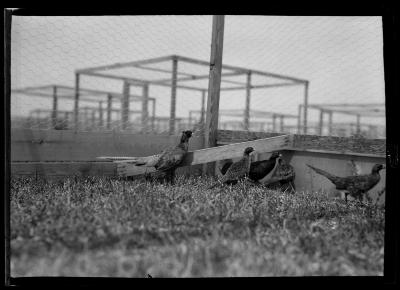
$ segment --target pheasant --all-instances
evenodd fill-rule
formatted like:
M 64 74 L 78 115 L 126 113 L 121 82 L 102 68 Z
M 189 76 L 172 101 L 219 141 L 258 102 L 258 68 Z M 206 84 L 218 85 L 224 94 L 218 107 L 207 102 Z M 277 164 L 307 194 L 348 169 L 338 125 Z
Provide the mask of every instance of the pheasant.
M 164 173 L 167 180 L 171 183 L 173 183 L 173 179 L 175 174 L 175 170 L 180 164 L 188 151 L 189 144 L 189 140 L 192 135 L 192 131 L 188 130 L 182 132 L 180 142 L 177 146 L 169 148 L 157 155 L 145 157 L 138 157 L 133 160 L 129 160 L 129 163 L 138 166 L 154 167 L 158 171 Z
M 250 153 L 254 152 L 254 149 L 251 147 L 247 147 L 244 151 L 243 156 L 240 160 L 236 162 L 231 164 L 231 165 L 219 181 L 213 185 L 209 187 L 209 189 L 213 188 L 219 184 L 235 184 L 241 179 L 246 177 L 249 173 L 251 160 L 250 157 Z
M 294 193 L 295 193 L 295 184 L 294 186 L 295 172 L 293 166 L 285 162 L 283 159 L 279 158 L 280 159 L 277 159 L 278 166 L 273 175 L 267 186 L 269 188 L 278 188 L 283 191 L 289 190 L 289 192 Z M 271 183 L 272 179 L 277 180 L 272 182 Z
M 279 152 L 273 152 L 269 159 L 260 161 L 252 162 L 250 166 L 249 177 L 251 180 L 255 181 L 259 181 L 261 180 L 269 174 L 274 168 L 276 164 L 277 159 L 282 156 Z M 232 164 L 234 162 L 228 161 L 230 162 L 225 163 L 221 170 L 220 170 L 222 174 L 225 174 L 226 172 Z
M 352 197 L 357 198 L 362 202 L 362 195 L 374 187 L 380 180 L 380 176 L 379 171 L 386 168 L 381 164 L 375 164 L 372 169 L 371 174 L 353 176 L 343 177 L 339 177 L 331 174 L 327 172 L 307 164 L 308 168 L 309 167 L 319 174 L 324 176 L 330 180 L 336 187 L 336 189 L 345 191 L 345 200 L 347 203 L 347 196 L 350 194 Z

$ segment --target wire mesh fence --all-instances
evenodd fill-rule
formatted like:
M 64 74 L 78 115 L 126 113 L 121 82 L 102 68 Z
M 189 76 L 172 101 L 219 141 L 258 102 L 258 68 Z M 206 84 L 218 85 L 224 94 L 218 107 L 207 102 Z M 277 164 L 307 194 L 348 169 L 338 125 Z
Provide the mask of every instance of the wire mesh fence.
M 94 131 L 112 130 L 148 134 L 175 134 L 185 129 L 193 129 L 198 136 L 204 133 L 206 117 L 210 63 L 212 16 L 135 16 L 51 17 L 19 16 L 13 17 L 12 34 L 12 88 L 11 105 L 12 127 L 19 128 Z M 367 138 L 385 138 L 385 124 L 382 39 L 381 17 L 298 17 L 270 16 L 227 16 L 225 18 L 223 61 L 218 124 L 219 129 L 343 136 L 361 135 Z

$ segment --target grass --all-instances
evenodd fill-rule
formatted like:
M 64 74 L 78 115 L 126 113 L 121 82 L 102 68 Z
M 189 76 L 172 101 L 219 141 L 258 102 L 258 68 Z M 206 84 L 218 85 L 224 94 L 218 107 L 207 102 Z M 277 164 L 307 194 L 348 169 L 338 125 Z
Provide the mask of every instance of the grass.
M 87 276 L 144 277 L 148 274 L 154 277 L 266 276 L 331 275 L 383 275 L 384 217 L 384 207 L 375 205 L 359 205 L 351 202 L 346 205 L 342 200 L 329 198 L 327 194 L 319 192 L 310 193 L 299 192 L 294 195 L 241 183 L 233 187 L 206 189 L 215 180 L 205 177 L 178 178 L 175 186 L 139 181 L 126 181 L 103 177 L 72 178 L 56 181 L 36 180 L 32 178 L 13 178 L 11 184 L 11 277 L 30 276 Z

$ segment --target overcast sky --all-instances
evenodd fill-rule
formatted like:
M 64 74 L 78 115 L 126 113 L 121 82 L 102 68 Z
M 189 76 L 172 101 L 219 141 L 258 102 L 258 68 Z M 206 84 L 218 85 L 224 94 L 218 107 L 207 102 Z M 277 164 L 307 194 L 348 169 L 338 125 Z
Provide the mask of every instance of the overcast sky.
M 223 61 L 226 64 L 292 76 L 310 80 L 309 103 L 384 103 L 383 47 L 381 17 L 327 17 L 259 16 L 226 16 Z M 176 54 L 209 61 L 211 34 L 212 16 L 139 16 L 39 17 L 15 16 L 12 20 L 12 88 L 57 84 L 73 86 L 75 69 L 143 59 Z M 297 105 L 303 102 L 303 88 L 291 88 L 255 91 L 251 101 L 251 109 L 297 114 Z M 51 101 L 38 98 L 29 98 L 12 95 L 12 115 L 26 114 L 32 108 L 51 108 Z M 187 117 L 188 111 L 200 109 L 200 95 L 178 90 L 177 116 Z M 169 116 L 169 92 L 152 86 L 149 93 L 157 98 L 157 114 Z M 221 94 L 221 109 L 234 108 L 244 108 L 244 93 Z M 82 80 L 82 87 L 105 88 L 120 92 L 122 88 L 120 83 L 87 78 Z M 64 102 L 59 106 L 72 109 L 72 103 Z M 338 116 L 336 120 L 340 121 L 343 116 Z

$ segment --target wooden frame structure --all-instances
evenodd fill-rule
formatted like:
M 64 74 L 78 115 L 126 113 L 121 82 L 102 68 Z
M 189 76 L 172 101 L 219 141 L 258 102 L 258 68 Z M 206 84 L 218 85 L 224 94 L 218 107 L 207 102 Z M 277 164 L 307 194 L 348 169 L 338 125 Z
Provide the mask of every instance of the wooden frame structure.
M 272 120 L 272 131 L 276 132 L 280 129 L 280 132 L 284 132 L 284 122 L 285 118 L 299 119 L 297 115 L 278 113 L 270 111 L 239 109 L 234 109 L 232 110 L 219 110 L 219 117 L 234 117 L 243 118 L 242 122 L 243 126 L 241 129 L 245 130 L 250 128 L 250 123 L 249 121 L 251 118 L 270 119 Z M 203 124 L 201 115 L 204 115 L 204 112 L 197 110 L 190 110 L 189 113 L 189 124 L 192 124 L 195 115 L 200 115 L 199 122 Z M 279 125 L 279 129 L 278 128 L 277 119 L 280 119 Z
M 218 44 L 217 35 L 213 37 L 212 43 L 221 50 L 219 56 L 215 55 L 211 55 L 210 61 L 205 61 L 186 57 L 178 55 L 172 55 L 123 63 L 118 63 L 101 66 L 85 68 L 75 70 L 76 80 L 76 90 L 78 91 L 82 76 L 120 80 L 124 85 L 126 91 L 128 86 L 146 87 L 148 92 L 149 86 L 171 87 L 171 95 L 170 120 L 173 120 L 176 116 L 176 98 L 178 89 L 197 91 L 202 99 L 202 106 L 204 106 L 206 92 L 210 95 L 215 85 L 210 74 L 214 72 L 218 63 L 217 59 L 221 57 L 220 68 L 221 72 L 217 74 L 220 80 L 215 82 L 220 83 L 218 91 L 228 91 L 241 90 L 245 91 L 246 106 L 244 111 L 245 125 L 248 129 L 250 114 L 251 90 L 255 89 L 294 86 L 301 85 L 305 87 L 304 102 L 306 105 L 308 101 L 308 81 L 303 79 L 262 71 L 222 64 L 222 43 Z M 190 73 L 183 71 L 185 67 L 189 67 L 203 69 L 205 73 Z M 251 83 L 255 76 L 266 78 L 264 83 Z M 169 133 L 175 134 L 174 122 L 170 121 Z M 140 77 L 141 74 L 150 71 L 155 74 L 151 77 Z M 244 81 L 239 81 L 231 79 L 240 76 L 246 77 Z M 75 94 L 75 103 L 77 104 L 80 99 L 80 93 Z M 223 38 L 223 30 L 219 27 L 218 32 Z M 224 23 L 220 21 L 214 25 L 220 26 Z M 214 109 L 213 114 L 219 114 Z M 214 16 L 218 19 L 222 16 Z M 208 102 L 207 109 L 210 105 Z M 158 74 L 158 78 L 154 76 Z
M 55 84 L 53 85 L 49 85 L 30 87 L 26 87 L 13 90 L 10 92 L 30 96 L 50 98 L 53 98 L 52 115 L 53 129 L 56 125 L 57 115 L 60 111 L 58 108 L 58 99 L 66 99 L 75 100 L 76 88 L 68 86 Z M 124 99 L 124 95 L 120 93 L 84 88 L 79 88 L 80 100 L 85 102 L 96 103 L 98 104 L 98 110 L 100 111 L 100 115 L 103 115 L 103 103 L 107 103 L 106 112 L 106 123 L 107 129 L 111 129 L 111 113 L 113 112 L 122 111 L 121 118 L 127 115 L 127 110 L 128 106 L 123 106 L 121 101 L 121 110 L 112 108 L 112 104 L 114 99 L 122 101 Z M 140 111 L 135 111 L 135 113 L 140 113 L 142 116 L 142 123 L 145 117 L 146 121 L 149 117 L 148 111 L 143 110 L 143 106 L 147 106 L 148 102 L 152 102 L 152 112 L 151 121 L 152 127 L 154 126 L 155 106 L 156 98 L 145 95 L 145 97 L 142 95 L 129 94 L 129 100 L 138 101 L 142 102 L 142 110 Z M 72 112 L 74 116 L 78 116 L 75 112 L 78 107 L 75 106 Z M 74 125 L 78 121 L 78 117 L 74 117 Z M 144 94 L 148 93 L 144 90 Z M 43 112 L 46 110 L 38 110 Z M 126 118 L 124 118 L 125 124 L 126 122 Z
M 322 131 L 324 126 L 324 115 L 327 114 L 329 119 L 328 120 L 328 127 L 329 135 L 331 135 L 333 126 L 332 122 L 332 118 L 334 113 L 344 114 L 354 116 L 356 117 L 356 133 L 359 134 L 361 126 L 361 117 L 385 117 L 385 104 L 379 103 L 342 104 L 308 104 L 306 108 L 304 105 L 299 105 L 299 113 L 298 132 L 300 132 L 300 119 L 302 110 L 308 112 L 307 108 L 319 110 L 319 135 L 322 135 Z M 307 128 L 307 120 L 306 118 L 303 130 L 306 134 Z

